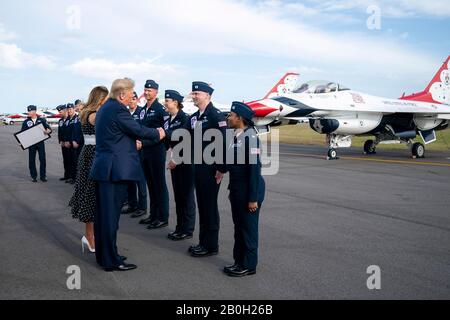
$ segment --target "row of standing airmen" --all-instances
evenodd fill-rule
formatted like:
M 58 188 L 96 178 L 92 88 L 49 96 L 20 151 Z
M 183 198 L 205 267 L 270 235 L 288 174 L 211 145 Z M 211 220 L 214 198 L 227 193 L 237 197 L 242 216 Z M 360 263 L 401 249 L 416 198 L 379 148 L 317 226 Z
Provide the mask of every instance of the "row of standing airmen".
M 220 219 L 217 200 L 220 187 L 221 176 L 226 172 L 230 172 L 230 183 L 229 187 L 235 233 L 234 264 L 223 269 L 228 275 L 241 276 L 256 273 L 257 260 L 259 210 L 264 198 L 265 186 L 261 174 L 261 168 L 259 143 L 252 122 L 253 112 L 245 103 L 234 102 L 228 118 L 214 106 L 210 99 L 215 89 L 203 82 L 194 82 L 192 86 L 192 98 L 199 111 L 190 116 L 182 111 L 184 97 L 174 90 L 165 90 L 165 106 L 161 105 L 157 98 L 159 86 L 154 80 L 148 80 L 145 85 L 144 92 L 147 103 L 144 107 L 136 107 L 137 94 L 130 108 L 131 117 L 148 128 L 164 128 L 167 137 L 158 143 L 142 140 L 140 153 L 145 180 L 129 186 L 129 206 L 124 212 L 129 213 L 134 211 L 133 217 L 141 216 L 145 209 L 146 201 L 136 202 L 136 188 L 140 199 L 144 198 L 146 181 L 150 195 L 150 216 L 139 223 L 148 224 L 148 229 L 156 229 L 168 226 L 169 208 L 169 199 L 165 176 L 166 156 L 180 141 L 175 141 L 170 138 L 176 129 L 187 129 L 193 134 L 197 126 L 201 123 L 202 137 L 208 129 L 219 129 L 224 139 L 228 125 L 236 131 L 235 141 L 227 148 L 228 152 L 239 154 L 243 152 L 248 156 L 245 164 L 232 164 L 228 165 L 208 164 L 204 161 L 194 164 L 176 163 L 170 158 L 167 165 L 170 170 L 176 206 L 177 224 L 175 231 L 167 235 L 169 239 L 177 241 L 192 238 L 195 225 L 196 209 L 194 191 L 197 199 L 200 231 L 198 245 L 189 247 L 190 254 L 194 257 L 203 257 L 217 254 L 219 250 L 219 235 Z M 202 141 L 202 153 L 210 143 Z M 256 142 L 252 144 L 248 139 L 254 138 Z
M 142 219 L 139 223 L 147 225 L 147 229 L 158 229 L 168 226 L 169 212 L 169 196 L 165 176 L 167 151 L 173 149 L 179 142 L 172 141 L 171 136 L 176 129 L 188 129 L 192 135 L 199 124 L 203 135 L 208 129 L 219 129 L 225 138 L 225 131 L 229 126 L 235 130 L 233 142 L 230 146 L 226 146 L 228 152 L 234 153 L 234 160 L 244 151 L 247 161 L 243 164 L 208 164 L 203 160 L 196 164 L 176 163 L 170 158 L 167 166 L 170 170 L 176 206 L 177 225 L 175 231 L 168 235 L 169 239 L 178 241 L 192 238 L 195 226 L 196 213 L 195 198 L 196 195 L 199 215 L 199 244 L 188 248 L 192 257 L 203 257 L 219 254 L 219 234 L 220 220 L 217 200 L 222 177 L 226 172 L 230 173 L 229 191 L 234 228 L 235 243 L 233 253 L 235 263 L 224 268 L 224 272 L 231 276 L 244 276 L 256 273 L 258 257 L 258 231 L 259 211 L 264 199 L 265 185 L 261 172 L 259 141 L 254 130 L 252 120 L 253 112 L 245 103 L 234 102 L 228 118 L 212 104 L 211 99 L 214 89 L 204 82 L 194 82 L 192 88 L 192 98 L 199 111 L 190 116 L 183 112 L 183 97 L 176 91 L 168 89 L 165 93 L 165 108 L 157 99 L 159 86 L 154 80 L 148 80 L 145 84 L 144 92 L 147 103 L 144 107 L 137 106 L 138 98 L 136 94 L 128 107 L 132 118 L 142 126 L 149 128 L 164 128 L 166 139 L 159 141 L 142 139 L 136 141 L 143 173 L 141 180 L 128 183 L 128 199 L 122 199 L 129 204 L 123 208 L 122 213 L 131 213 L 133 217 L 139 217 L 147 213 L 147 187 L 150 195 L 150 210 L 148 218 Z M 64 166 L 64 177 L 60 179 L 73 184 L 77 174 L 78 157 L 84 145 L 84 138 L 80 121 L 74 110 L 73 103 L 57 107 L 62 116 L 58 126 L 58 138 L 62 151 Z M 117 259 L 96 259 L 105 269 L 117 268 L 123 257 Z M 105 244 L 95 238 L 96 251 L 107 252 L 96 247 Z M 202 153 L 209 144 L 207 141 L 202 141 Z M 250 140 L 256 140 L 256 148 L 251 148 L 254 144 Z M 47 179 L 41 169 L 41 179 Z M 114 261 L 106 265 L 100 261 Z M 52 132 L 47 123 L 45 128 Z M 36 176 L 30 169 L 32 177 Z M 250 161 L 253 156 L 256 161 Z
M 75 111 L 75 104 L 69 103 L 66 105 L 61 105 L 56 108 L 61 113 L 61 117 L 58 123 L 58 141 L 61 146 L 64 170 L 64 175 L 60 180 L 74 185 L 76 179 L 78 160 L 81 151 L 84 144 L 84 137 L 82 132 L 81 125 L 78 115 Z

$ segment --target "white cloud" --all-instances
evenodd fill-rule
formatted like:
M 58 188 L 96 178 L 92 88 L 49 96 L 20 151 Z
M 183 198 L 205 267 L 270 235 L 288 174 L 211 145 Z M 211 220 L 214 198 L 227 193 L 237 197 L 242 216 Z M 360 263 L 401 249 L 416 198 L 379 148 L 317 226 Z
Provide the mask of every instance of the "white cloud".
M 9 32 L 7 31 L 2 23 L 0 23 L 0 41 L 9 41 L 17 38 L 17 35 L 13 32 Z
M 435 0 L 431 1 L 415 0 L 400 0 L 404 7 L 413 12 L 417 14 L 423 14 L 433 16 L 450 17 L 450 4 L 448 0 Z
M 374 5 L 379 6 L 384 17 L 397 18 L 420 17 L 428 16 L 437 17 L 450 17 L 450 5 L 448 0 L 435 0 L 431 1 L 417 0 L 328 0 L 326 1 L 310 0 L 310 3 L 314 3 L 313 8 L 317 10 L 323 10 L 329 12 L 347 11 L 356 9 L 364 13 L 367 7 Z
M 116 62 L 112 60 L 102 59 L 85 58 L 79 61 L 78 61 L 67 67 L 67 69 L 75 74 L 86 77 L 111 81 L 118 78 L 129 77 L 135 79 L 140 79 L 148 77 L 152 77 L 158 79 L 176 74 L 179 70 L 175 66 L 159 64 L 154 63 L 155 59 L 151 60 L 146 60 L 138 62 Z
M 396 39 L 383 39 L 362 35 L 366 30 L 362 28 L 360 33 L 335 33 L 313 28 L 301 21 L 295 21 L 284 17 L 291 13 L 295 5 L 301 11 L 299 4 L 281 4 L 277 1 L 259 3 L 255 6 L 254 2 L 215 0 L 198 0 L 194 2 L 181 0 L 167 0 L 156 3 L 130 1 L 128 6 L 123 6 L 121 2 L 107 1 L 96 1 L 83 4 L 83 33 L 87 41 L 98 44 L 101 49 L 103 43 L 113 51 L 125 49 L 123 39 L 127 39 L 126 50 L 147 53 L 163 52 L 167 54 L 178 55 L 190 54 L 245 55 L 255 54 L 280 59 L 296 59 L 311 65 L 349 65 L 376 70 L 383 68 L 405 69 L 418 68 L 428 69 L 429 53 L 417 51 L 396 42 Z M 107 35 L 97 25 L 108 25 Z M 110 8 L 104 15 L 97 15 L 106 6 Z M 328 8 L 335 2 L 329 1 Z M 270 6 L 278 10 L 269 10 Z M 118 20 L 121 23 L 110 23 Z
M 47 56 L 41 55 L 32 54 L 24 51 L 15 44 L 0 43 L 0 67 L 15 69 L 22 69 L 28 67 L 35 67 L 49 70 L 53 69 L 57 66 L 53 61 L 53 59 Z

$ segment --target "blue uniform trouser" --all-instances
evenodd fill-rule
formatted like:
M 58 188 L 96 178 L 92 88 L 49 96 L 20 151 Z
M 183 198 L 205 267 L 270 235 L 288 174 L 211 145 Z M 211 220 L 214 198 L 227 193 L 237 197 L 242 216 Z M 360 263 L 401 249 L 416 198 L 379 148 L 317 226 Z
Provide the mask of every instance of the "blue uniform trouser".
M 140 210 L 146 210 L 147 208 L 147 183 L 144 175 L 143 175 L 141 180 L 137 182 L 130 182 L 128 186 L 128 205 L 132 208 L 136 208 Z
M 150 198 L 150 218 L 152 222 L 156 221 L 167 222 L 169 217 L 169 197 L 165 174 L 166 170 L 166 147 L 161 143 L 155 146 L 147 147 L 144 151 L 144 156 L 143 167 L 148 187 Z
M 117 246 L 117 232 L 119 228 L 119 222 L 122 204 L 126 195 L 127 182 L 97 182 L 96 187 L 96 211 L 94 224 L 96 257 L 97 263 L 102 267 L 109 268 L 121 265 L 123 262 L 118 253 Z
M 40 178 L 46 178 L 46 159 L 45 146 L 43 142 L 40 143 L 29 148 L 29 168 L 30 174 L 33 179 L 37 179 L 36 158 L 36 154 L 37 152 L 39 156 L 40 168 Z
M 65 179 L 69 179 L 70 177 L 70 153 L 71 153 L 70 149 L 63 147 L 62 148 L 63 163 L 64 169 L 64 177 Z
M 196 208 L 194 194 L 194 170 L 193 165 L 187 164 L 181 164 L 171 171 L 172 182 L 176 207 L 177 221 L 176 232 L 179 233 L 192 234 L 195 228 Z
M 232 216 L 234 224 L 234 236 L 235 242 L 233 252 L 234 262 L 246 269 L 256 269 L 258 261 L 258 229 L 259 215 L 261 204 L 259 204 L 259 207 L 256 212 L 251 213 L 248 208 L 248 193 L 242 190 L 230 190 L 230 199 L 232 212 Z M 246 189 L 244 185 L 242 189 Z
M 199 215 L 199 238 L 200 242 L 199 244 L 208 250 L 213 251 L 218 249 L 218 241 L 220 224 L 220 220 L 217 201 L 220 184 L 217 184 L 215 178 L 216 172 L 216 168 L 214 165 L 199 164 L 194 165 L 195 179 L 195 185 Z

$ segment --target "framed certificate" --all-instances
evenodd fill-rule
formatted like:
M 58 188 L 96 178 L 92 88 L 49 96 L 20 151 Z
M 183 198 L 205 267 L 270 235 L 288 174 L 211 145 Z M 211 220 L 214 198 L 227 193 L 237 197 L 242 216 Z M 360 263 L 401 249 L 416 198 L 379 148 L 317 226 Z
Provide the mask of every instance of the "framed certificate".
M 15 134 L 14 135 L 16 139 L 20 144 L 23 150 L 25 150 L 43 141 L 50 139 L 52 137 L 49 135 L 45 134 L 45 129 L 42 123 Z

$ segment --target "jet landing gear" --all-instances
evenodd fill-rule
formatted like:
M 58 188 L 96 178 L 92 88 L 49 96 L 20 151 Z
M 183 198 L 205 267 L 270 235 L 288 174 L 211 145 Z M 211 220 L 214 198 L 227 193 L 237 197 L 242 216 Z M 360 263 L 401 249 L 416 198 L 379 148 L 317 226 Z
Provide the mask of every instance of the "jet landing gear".
M 351 146 L 352 140 L 352 136 L 346 135 L 347 136 L 335 134 L 327 134 L 327 142 L 329 146 L 329 148 L 327 156 L 327 160 L 336 160 L 340 158 L 337 155 L 337 149 L 340 148 L 347 148 Z
M 337 155 L 337 150 L 332 148 L 328 150 L 327 160 L 337 160 L 340 158 Z
M 364 144 L 364 154 L 369 155 L 376 154 L 376 149 L 377 143 L 375 141 L 371 140 L 367 140 Z
M 412 153 L 412 157 L 413 159 L 420 158 L 425 158 L 425 146 L 421 143 L 417 142 L 413 144 L 411 149 Z
M 414 143 L 412 139 L 402 138 L 399 139 L 392 136 L 376 136 L 376 141 L 371 140 L 367 140 L 364 145 L 364 154 L 369 155 L 376 153 L 376 147 L 380 144 L 402 144 L 407 146 L 410 148 L 413 159 L 421 158 L 425 158 L 425 147 L 422 143 L 418 142 Z

